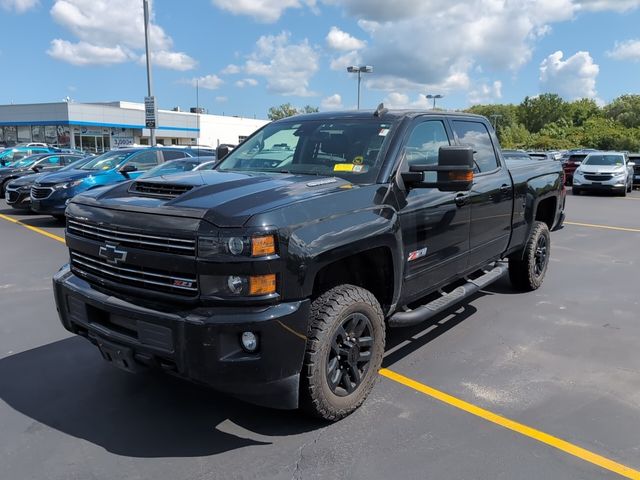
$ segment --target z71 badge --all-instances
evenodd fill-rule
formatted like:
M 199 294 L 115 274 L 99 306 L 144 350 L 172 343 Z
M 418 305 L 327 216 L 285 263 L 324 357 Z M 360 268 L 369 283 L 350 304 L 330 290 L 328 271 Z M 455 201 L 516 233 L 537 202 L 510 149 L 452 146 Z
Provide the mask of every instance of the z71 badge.
M 411 252 L 408 257 L 408 262 L 410 262 L 426 256 L 427 250 L 426 246 L 425 248 Z

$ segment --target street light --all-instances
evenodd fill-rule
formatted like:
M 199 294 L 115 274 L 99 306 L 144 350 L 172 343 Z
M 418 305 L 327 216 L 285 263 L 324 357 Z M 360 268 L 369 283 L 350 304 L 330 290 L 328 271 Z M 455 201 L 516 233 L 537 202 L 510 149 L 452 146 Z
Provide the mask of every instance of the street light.
M 360 96 L 361 74 L 364 73 L 372 73 L 374 67 L 370 66 L 349 66 L 346 70 L 350 73 L 358 73 L 357 101 L 357 109 L 360 110 Z
M 440 99 L 443 98 L 443 95 L 439 94 L 431 95 L 433 94 L 429 94 L 425 96 L 428 99 L 433 99 L 433 108 L 435 111 L 436 105 L 436 99 Z
M 497 127 L 499 118 L 500 119 L 502 119 L 503 115 L 499 114 L 493 114 L 489 116 L 491 117 L 489 118 L 493 119 L 493 126 L 495 131 L 497 132 Z
M 150 146 L 156 146 L 155 122 L 158 120 L 155 117 L 155 100 L 152 93 L 152 82 L 151 63 L 149 47 L 149 26 L 150 16 L 148 0 L 143 0 L 144 22 L 145 43 L 147 76 L 148 98 L 153 99 L 154 115 L 154 123 L 153 128 L 150 128 Z M 145 118 L 147 115 L 145 106 L 145 108 Z

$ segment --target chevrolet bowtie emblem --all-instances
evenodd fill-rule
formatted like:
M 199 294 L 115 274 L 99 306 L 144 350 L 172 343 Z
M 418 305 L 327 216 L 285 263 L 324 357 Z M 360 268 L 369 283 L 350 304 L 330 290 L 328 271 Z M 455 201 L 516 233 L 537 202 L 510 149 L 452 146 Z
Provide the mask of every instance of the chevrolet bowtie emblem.
M 99 257 L 106 259 L 107 263 L 116 264 L 126 261 L 127 253 L 125 250 L 120 250 L 114 245 L 106 244 L 105 246 L 101 246 L 99 250 Z

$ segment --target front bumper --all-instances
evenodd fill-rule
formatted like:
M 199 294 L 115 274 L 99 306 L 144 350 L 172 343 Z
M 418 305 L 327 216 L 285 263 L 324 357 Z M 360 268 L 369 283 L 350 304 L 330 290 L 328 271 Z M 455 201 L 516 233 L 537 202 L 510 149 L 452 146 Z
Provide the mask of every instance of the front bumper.
M 116 365 L 130 371 L 143 367 L 156 367 L 198 383 L 202 383 L 250 402 L 274 408 L 291 409 L 298 407 L 299 378 L 306 346 L 306 335 L 309 312 L 309 300 L 257 307 L 235 307 L 197 308 L 185 311 L 149 308 L 115 297 L 92 288 L 88 283 L 76 276 L 65 266 L 53 278 L 55 299 L 61 322 L 67 330 L 85 337 L 98 346 L 105 357 Z M 247 353 L 240 346 L 240 336 L 245 330 L 257 333 L 260 344 L 259 352 L 253 354 Z M 122 354 L 126 359 L 114 358 Z
M 616 191 L 622 191 L 626 189 L 627 185 L 624 180 L 616 179 L 597 181 L 578 177 L 574 175 L 573 180 L 573 187 L 581 190 Z
M 16 209 L 30 209 L 30 200 L 29 191 L 23 191 L 11 189 L 7 188 L 5 192 L 5 197 L 7 204 L 11 206 Z

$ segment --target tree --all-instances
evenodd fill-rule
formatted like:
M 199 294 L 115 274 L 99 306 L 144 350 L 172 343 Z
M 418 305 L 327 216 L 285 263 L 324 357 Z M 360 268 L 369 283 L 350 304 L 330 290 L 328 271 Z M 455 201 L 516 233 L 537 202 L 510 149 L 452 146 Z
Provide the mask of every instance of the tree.
M 582 126 L 588 119 L 601 116 L 602 112 L 594 100 L 592 99 L 583 98 L 567 104 L 567 109 L 569 118 L 574 126 Z
M 623 95 L 613 100 L 609 105 L 604 107 L 604 112 L 606 117 L 620 123 L 628 128 L 640 127 L 640 95 Z
M 268 114 L 268 118 L 273 121 L 288 117 L 299 114 L 306 113 L 314 113 L 319 111 L 317 107 L 313 107 L 309 105 L 307 105 L 299 109 L 298 109 L 289 103 L 285 103 L 277 107 L 270 107 Z
M 546 93 L 536 97 L 526 97 L 518 108 L 518 117 L 521 123 L 532 133 L 537 133 L 546 125 L 550 123 L 557 122 L 561 119 L 569 117 L 567 103 L 557 94 Z

